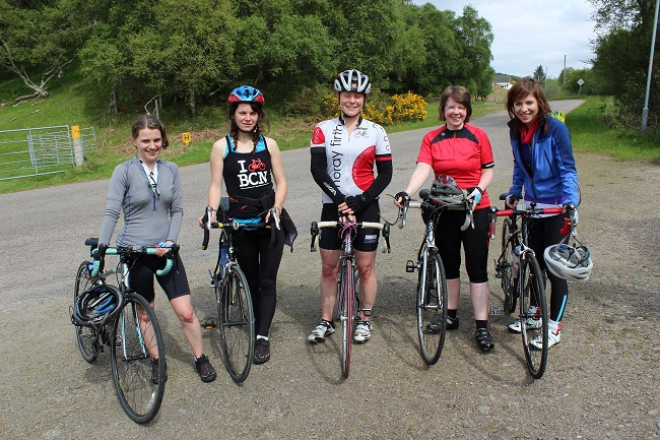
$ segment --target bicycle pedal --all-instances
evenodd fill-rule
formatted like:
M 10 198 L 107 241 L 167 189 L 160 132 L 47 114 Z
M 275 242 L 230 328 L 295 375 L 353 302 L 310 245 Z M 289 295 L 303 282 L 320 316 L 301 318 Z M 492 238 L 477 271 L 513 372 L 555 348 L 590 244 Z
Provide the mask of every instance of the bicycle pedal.
M 204 318 L 200 323 L 201 327 L 207 330 L 211 329 L 216 328 L 217 325 L 214 318 Z
M 406 264 L 406 272 L 410 272 L 411 273 L 415 271 L 417 267 L 415 262 L 411 261 L 413 260 L 408 260 Z

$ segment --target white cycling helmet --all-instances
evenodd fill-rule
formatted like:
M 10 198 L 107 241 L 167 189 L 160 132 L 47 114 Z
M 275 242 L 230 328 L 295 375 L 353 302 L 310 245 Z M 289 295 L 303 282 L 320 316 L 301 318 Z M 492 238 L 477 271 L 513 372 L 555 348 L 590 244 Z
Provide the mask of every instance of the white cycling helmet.
M 571 281 L 584 281 L 588 280 L 592 271 L 593 265 L 588 248 L 582 245 L 574 247 L 564 243 L 559 244 L 547 247 L 544 252 L 544 259 L 547 267 L 550 272 L 557 277 Z
M 355 69 L 351 69 L 340 73 L 335 80 L 334 85 L 335 90 L 339 93 L 343 91 L 362 93 L 360 94 L 368 95 L 371 89 L 371 83 L 368 76 Z

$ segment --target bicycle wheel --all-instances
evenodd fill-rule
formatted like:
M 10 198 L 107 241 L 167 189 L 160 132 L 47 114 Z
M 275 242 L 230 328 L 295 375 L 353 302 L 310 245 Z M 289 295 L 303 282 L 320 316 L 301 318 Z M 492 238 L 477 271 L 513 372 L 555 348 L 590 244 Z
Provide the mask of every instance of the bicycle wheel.
M 528 251 L 521 260 L 521 271 L 519 281 L 522 285 L 522 290 L 520 300 L 522 339 L 527 364 L 530 374 L 537 379 L 542 377 L 546 367 L 548 351 L 548 320 L 545 294 L 543 286 L 542 274 L 535 256 Z M 540 343 L 538 350 L 530 343 L 535 340 Z
M 428 365 L 433 365 L 437 363 L 441 355 L 444 345 L 446 334 L 447 308 L 447 285 L 444 267 L 440 256 L 435 249 L 430 249 L 426 254 L 426 262 L 422 266 L 419 274 L 417 304 L 417 324 L 421 356 Z
M 356 315 L 355 274 L 352 260 L 347 259 L 340 269 L 340 293 L 342 312 L 339 317 L 342 323 L 342 373 L 344 378 L 349 377 L 353 334 Z
M 504 299 L 503 308 L 506 314 L 510 314 L 514 312 L 516 307 L 516 293 L 514 285 L 514 275 L 512 266 L 513 256 L 513 252 L 516 245 L 514 238 L 510 237 L 514 230 L 512 220 L 508 218 L 504 220 L 502 230 L 502 253 L 498 263 L 497 271 L 501 277 L 501 285 L 504 295 Z
M 76 337 L 79 349 L 83 358 L 86 362 L 91 363 L 97 359 L 100 350 L 99 333 L 95 328 L 75 325 Z M 86 274 L 91 263 L 88 261 L 83 261 L 80 265 L 77 271 L 74 288 L 74 308 L 77 301 L 78 296 L 90 288 L 93 283 Z
M 122 309 L 114 325 L 111 352 L 113 377 L 116 391 L 122 408 L 131 419 L 137 423 L 144 424 L 152 420 L 158 412 L 162 402 L 167 377 L 164 344 L 155 313 L 146 300 L 140 295 L 130 291 L 126 296 Z M 157 376 L 154 375 L 152 360 L 158 358 Z
M 254 324 L 254 316 L 249 287 L 245 276 L 238 266 L 234 266 L 228 272 L 226 282 L 219 287 L 222 291 L 218 305 L 220 320 L 221 345 L 225 366 L 232 379 L 237 383 L 244 382 L 250 371 L 254 354 L 255 333 Z

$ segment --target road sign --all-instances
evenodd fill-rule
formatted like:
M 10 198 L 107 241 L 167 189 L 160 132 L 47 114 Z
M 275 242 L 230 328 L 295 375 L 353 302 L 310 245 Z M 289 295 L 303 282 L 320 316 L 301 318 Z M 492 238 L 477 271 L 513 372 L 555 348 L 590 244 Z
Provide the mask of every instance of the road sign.
M 189 132 L 184 132 L 186 133 L 182 133 L 182 140 L 187 146 L 191 141 L 191 133 Z
M 584 80 L 580 79 L 576 82 L 581 86 L 584 84 Z

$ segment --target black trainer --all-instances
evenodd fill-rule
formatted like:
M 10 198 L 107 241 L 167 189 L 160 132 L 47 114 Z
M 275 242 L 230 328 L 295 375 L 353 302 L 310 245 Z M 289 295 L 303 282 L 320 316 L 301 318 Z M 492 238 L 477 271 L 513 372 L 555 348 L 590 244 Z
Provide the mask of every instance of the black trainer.
M 479 346 L 482 351 L 489 351 L 494 348 L 494 343 L 488 329 L 484 328 L 480 328 L 476 330 L 475 338 Z
M 449 330 L 453 330 L 458 329 L 459 325 L 459 321 L 458 317 L 452 318 L 448 316 L 447 318 L 446 329 Z M 441 328 L 441 324 L 439 320 L 438 322 L 428 324 L 427 327 L 428 332 L 434 334 L 438 334 Z
M 198 373 L 200 377 L 203 382 L 211 382 L 215 380 L 217 375 L 216 371 L 210 363 L 207 356 L 203 354 L 198 358 L 196 360 L 195 365 Z
M 159 382 L 159 359 L 153 359 L 151 363 L 152 368 L 151 379 L 152 383 L 154 384 L 158 384 Z M 167 381 L 167 375 L 166 375 L 162 378 L 163 382 L 163 383 Z
M 254 364 L 262 364 L 269 361 L 270 357 L 269 341 L 264 339 L 258 338 L 255 343 L 254 356 Z

